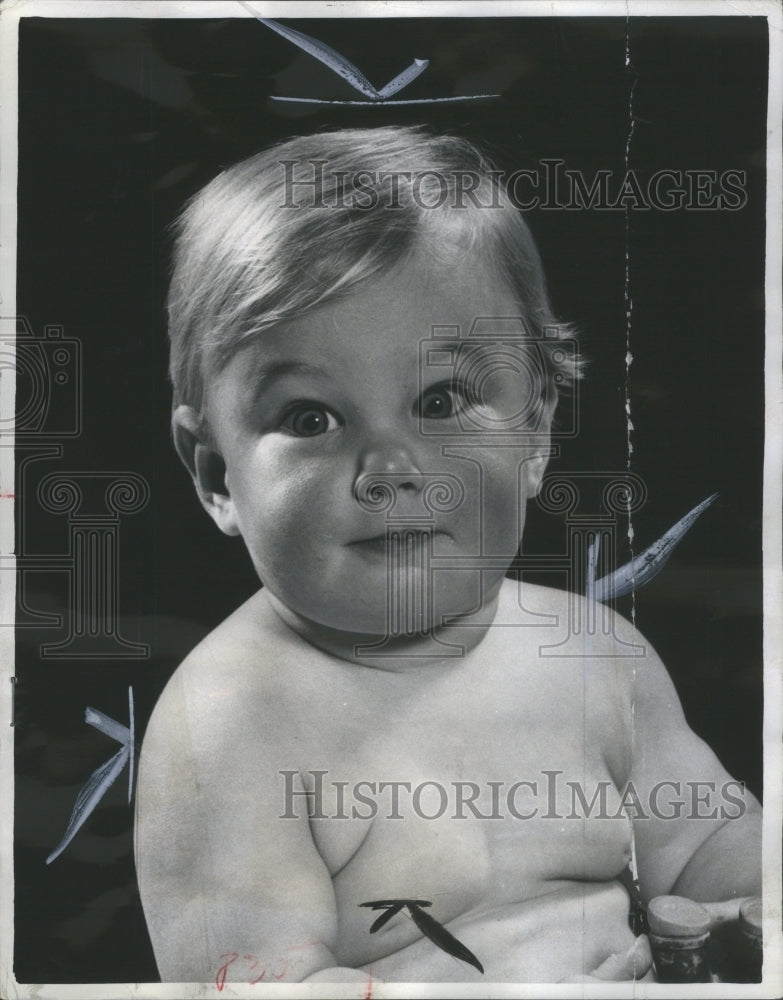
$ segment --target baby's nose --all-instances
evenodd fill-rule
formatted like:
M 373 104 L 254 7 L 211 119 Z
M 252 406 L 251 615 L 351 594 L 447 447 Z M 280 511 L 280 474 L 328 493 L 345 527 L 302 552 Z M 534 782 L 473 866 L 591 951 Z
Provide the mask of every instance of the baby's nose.
M 457 477 L 449 473 L 420 473 L 387 471 L 383 473 L 366 473 L 359 476 L 354 485 L 354 495 L 361 508 L 372 513 L 385 513 L 387 520 L 398 521 L 432 522 L 437 514 L 449 513 L 457 509 L 464 501 L 465 491 L 462 483 Z
M 370 447 L 362 454 L 358 468 L 357 483 L 370 477 L 380 480 L 386 477 L 393 481 L 396 489 L 419 491 L 424 487 L 426 478 L 423 474 L 410 450 L 392 441 Z
M 382 445 L 367 449 L 361 457 L 354 486 L 354 496 L 361 507 L 368 512 L 398 515 L 404 511 L 410 514 L 414 509 L 419 516 L 426 515 L 421 503 L 421 494 L 426 485 L 427 476 L 423 475 L 411 453 L 405 448 L 395 443 L 387 442 Z
M 360 507 L 369 512 L 385 514 L 387 520 L 400 521 L 432 522 L 437 514 L 449 513 L 457 508 L 464 499 L 464 488 L 457 476 L 442 472 L 425 473 L 416 468 L 413 462 L 388 462 L 385 471 L 364 471 L 359 474 L 354 485 L 354 495 Z
M 354 487 L 354 496 L 361 507 L 368 512 L 383 513 L 391 520 L 432 522 L 436 514 L 447 513 L 457 508 L 464 498 L 464 489 L 461 482 L 453 474 L 428 469 L 416 451 L 415 444 L 382 432 L 369 439 L 359 459 Z

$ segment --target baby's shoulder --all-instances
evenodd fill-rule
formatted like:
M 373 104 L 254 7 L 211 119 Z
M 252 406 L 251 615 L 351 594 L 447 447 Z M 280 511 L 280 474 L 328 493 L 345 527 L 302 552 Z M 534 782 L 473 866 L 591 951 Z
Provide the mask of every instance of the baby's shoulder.
M 148 754 L 156 745 L 167 751 L 199 745 L 230 747 L 229 735 L 252 732 L 260 739 L 277 740 L 283 727 L 286 704 L 296 698 L 298 661 L 290 630 L 283 628 L 259 591 L 202 640 L 188 655 L 171 676 L 152 713 L 145 738 Z M 200 733 L 204 739 L 194 742 L 193 733 Z
M 616 645 L 629 643 L 634 634 L 638 636 L 630 622 L 606 605 L 578 593 L 506 577 L 502 585 L 495 624 L 524 626 L 531 629 L 536 641 L 543 642 L 561 643 L 564 638 L 577 638 L 591 642 L 597 652 L 611 655 L 617 652 Z
M 649 663 L 656 659 L 654 652 L 645 638 L 629 621 L 609 607 L 577 593 L 508 578 L 503 583 L 495 623 L 508 649 L 507 661 L 513 666 L 520 655 L 544 671 L 557 666 L 556 674 L 566 683 L 571 671 L 580 673 L 589 666 L 593 687 L 602 679 L 614 686 L 626 687 L 633 683 L 637 665 L 643 660 Z

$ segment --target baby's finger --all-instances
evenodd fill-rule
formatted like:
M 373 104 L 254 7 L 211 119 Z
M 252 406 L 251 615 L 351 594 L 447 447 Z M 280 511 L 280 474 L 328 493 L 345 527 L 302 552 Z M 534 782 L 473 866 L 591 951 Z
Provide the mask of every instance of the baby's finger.
M 738 920 L 741 906 L 749 897 L 738 898 L 738 899 L 715 902 L 700 903 L 708 911 L 710 918 L 710 928 L 711 930 L 725 923 Z
M 644 936 L 639 936 L 627 951 L 612 955 L 591 972 L 591 977 L 597 979 L 605 981 L 621 981 L 642 979 L 652 965 L 652 955 L 648 938 Z
M 612 954 L 588 975 L 572 976 L 562 980 L 566 983 L 584 983 L 592 981 L 641 981 L 650 970 L 652 965 L 652 957 L 649 942 L 646 936 L 639 936 L 635 941 L 633 945 L 624 952 Z

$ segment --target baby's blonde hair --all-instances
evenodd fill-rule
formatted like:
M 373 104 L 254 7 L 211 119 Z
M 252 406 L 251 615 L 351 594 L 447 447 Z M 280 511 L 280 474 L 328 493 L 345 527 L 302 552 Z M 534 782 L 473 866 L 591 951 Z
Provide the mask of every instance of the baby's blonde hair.
M 207 384 L 251 338 L 347 294 L 361 281 L 405 262 L 423 244 L 432 260 L 454 260 L 472 249 L 503 276 L 514 293 L 526 331 L 537 339 L 547 361 L 548 380 L 562 389 L 579 375 L 575 353 L 556 350 L 559 340 L 573 336 L 552 314 L 539 255 L 527 224 L 506 193 L 499 174 L 476 147 L 464 139 L 408 126 L 331 131 L 295 138 L 258 153 L 222 172 L 190 200 L 174 224 L 175 242 L 172 277 L 168 298 L 170 369 L 175 405 L 185 403 L 202 413 Z

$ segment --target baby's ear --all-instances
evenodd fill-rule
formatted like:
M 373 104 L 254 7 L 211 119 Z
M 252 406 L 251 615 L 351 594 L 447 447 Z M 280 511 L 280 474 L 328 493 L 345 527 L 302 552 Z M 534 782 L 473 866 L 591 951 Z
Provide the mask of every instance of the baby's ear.
M 523 474 L 528 497 L 532 497 L 538 494 L 551 452 L 551 448 L 547 445 L 542 444 L 539 450 L 532 456 L 524 461 L 522 474 Z
M 528 493 L 531 497 L 537 495 L 550 458 L 553 452 L 551 441 L 551 433 L 554 415 L 557 405 L 557 395 L 553 393 L 543 401 L 534 429 L 535 435 L 535 453 L 524 462 L 523 473 Z
M 176 449 L 192 478 L 201 503 L 220 529 L 227 535 L 238 535 L 240 531 L 236 516 L 236 510 L 227 485 L 225 462 L 213 444 L 207 440 L 202 422 L 192 407 L 180 404 L 174 411 L 172 417 L 172 431 Z
M 522 472 L 527 494 L 531 498 L 538 494 L 549 460 L 552 454 L 551 433 L 552 423 L 557 401 L 556 398 L 545 403 L 535 430 L 535 438 L 534 453 L 524 461 Z

